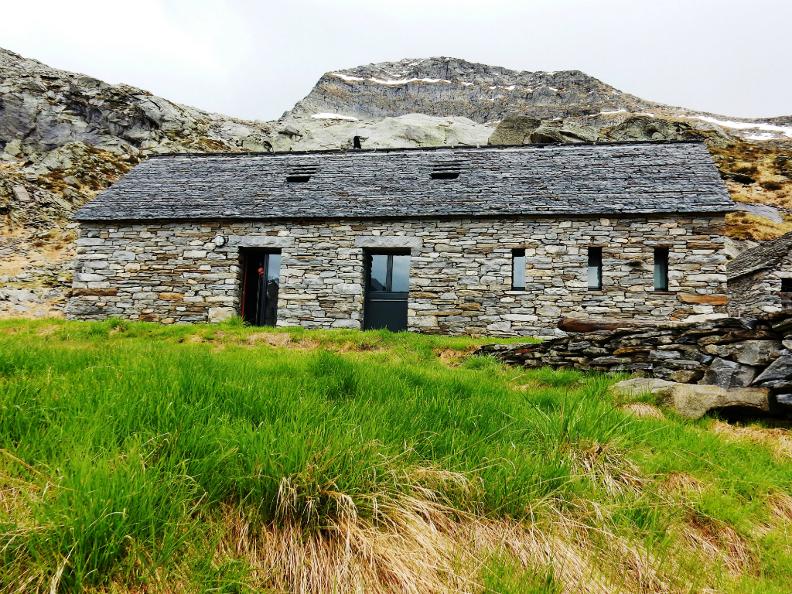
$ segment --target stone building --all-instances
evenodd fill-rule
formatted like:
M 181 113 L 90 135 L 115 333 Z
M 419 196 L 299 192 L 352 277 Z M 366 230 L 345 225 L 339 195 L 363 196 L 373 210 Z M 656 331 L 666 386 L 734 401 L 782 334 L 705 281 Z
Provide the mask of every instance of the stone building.
M 727 264 L 728 288 L 730 297 L 729 312 L 733 315 L 737 316 L 779 312 L 792 307 L 792 231 L 777 239 L 765 242 L 740 254 Z
M 79 225 L 73 292 L 66 311 L 71 318 L 101 319 L 113 316 L 166 323 L 216 321 L 240 314 L 251 323 L 318 328 L 389 328 L 453 334 L 527 335 L 552 333 L 561 315 L 671 320 L 700 319 L 726 312 L 726 273 L 722 234 L 725 213 L 733 206 L 705 147 L 700 143 L 672 142 L 255 154 L 183 154 L 149 158 L 75 215 Z

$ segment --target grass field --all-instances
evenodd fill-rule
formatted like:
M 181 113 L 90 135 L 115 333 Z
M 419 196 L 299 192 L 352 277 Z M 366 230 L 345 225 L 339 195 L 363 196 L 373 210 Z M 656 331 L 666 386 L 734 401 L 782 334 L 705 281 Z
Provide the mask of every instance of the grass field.
M 11 592 L 246 592 L 250 591 L 355 592 L 789 592 L 792 575 L 792 443 L 781 429 L 731 426 L 717 420 L 683 421 L 646 403 L 616 402 L 606 391 L 613 378 L 564 371 L 512 369 L 468 353 L 484 340 L 354 331 L 262 331 L 233 323 L 217 326 L 162 326 L 121 322 L 83 323 L 46 320 L 0 322 L 0 590 Z

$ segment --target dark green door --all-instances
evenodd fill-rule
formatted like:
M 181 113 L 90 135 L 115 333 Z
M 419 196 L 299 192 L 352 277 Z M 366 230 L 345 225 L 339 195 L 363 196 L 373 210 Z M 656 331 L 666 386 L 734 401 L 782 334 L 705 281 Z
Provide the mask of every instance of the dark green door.
M 401 331 L 407 329 L 407 310 L 409 286 L 409 277 L 410 255 L 405 252 L 391 252 L 381 253 L 371 252 L 366 254 L 366 287 L 364 321 L 364 329 L 375 329 L 386 328 L 392 331 Z

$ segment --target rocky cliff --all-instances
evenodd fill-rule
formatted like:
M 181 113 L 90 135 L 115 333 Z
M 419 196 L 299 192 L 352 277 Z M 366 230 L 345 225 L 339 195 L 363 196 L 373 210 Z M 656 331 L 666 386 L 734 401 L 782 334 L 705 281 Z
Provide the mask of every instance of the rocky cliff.
M 318 82 L 311 92 L 287 114 L 291 117 L 310 116 L 317 113 L 333 113 L 362 119 L 392 117 L 413 113 L 444 117 L 450 115 L 464 117 L 479 123 L 495 122 L 512 113 L 525 113 L 541 119 L 589 115 L 595 115 L 604 110 L 642 111 L 656 106 L 652 103 L 622 92 L 580 71 L 538 72 L 522 72 L 451 58 L 431 58 L 369 65 L 326 73 Z
M 792 208 L 792 117 L 757 120 L 735 119 L 666 106 L 629 95 L 579 71 L 521 72 L 449 58 L 435 58 L 369 65 L 326 73 L 308 95 L 276 122 L 257 122 L 213 114 L 175 103 L 127 85 L 111 85 L 85 75 L 61 71 L 0 48 L 0 314 L 56 313 L 69 280 L 71 230 L 68 221 L 71 213 L 151 153 L 190 151 L 274 151 L 352 148 L 354 136 L 367 148 L 641 139 L 706 138 L 733 196 L 748 210 L 732 217 L 730 233 L 742 238 L 768 238 L 792 229 L 785 216 Z

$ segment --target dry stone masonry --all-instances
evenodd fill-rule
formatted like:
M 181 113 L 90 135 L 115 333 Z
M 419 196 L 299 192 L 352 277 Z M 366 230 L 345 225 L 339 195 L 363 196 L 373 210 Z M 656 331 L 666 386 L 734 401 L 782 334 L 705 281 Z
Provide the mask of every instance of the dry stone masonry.
M 488 345 L 481 348 L 478 354 L 491 354 L 508 363 L 529 367 L 573 368 L 590 371 L 635 373 L 667 382 L 640 385 L 648 391 L 671 388 L 672 395 L 691 401 L 717 396 L 716 401 L 733 405 L 746 404 L 756 407 L 775 405 L 792 406 L 792 311 L 788 311 L 757 318 L 724 318 L 702 323 L 668 323 L 617 329 L 574 333 L 538 344 L 512 345 Z M 718 391 L 674 388 L 668 382 L 717 386 L 724 390 Z
M 169 323 L 222 320 L 239 313 L 240 247 L 278 248 L 282 255 L 277 325 L 299 325 L 311 328 L 360 328 L 363 312 L 364 249 L 405 248 L 411 251 L 408 328 L 421 331 L 457 334 L 527 335 L 552 333 L 562 312 L 620 315 L 640 319 L 701 319 L 725 311 L 725 272 L 717 219 L 651 217 L 554 220 L 483 219 L 388 221 L 351 221 L 287 223 L 206 223 L 82 224 L 72 294 L 67 313 L 73 318 L 100 319 L 112 316 Z M 652 246 L 660 244 L 670 247 L 670 292 L 652 291 Z M 588 291 L 586 281 L 587 245 L 603 245 L 604 290 Z M 511 249 L 526 248 L 526 291 L 511 291 Z
M 757 315 L 779 312 L 792 307 L 792 232 L 777 239 L 765 242 L 740 254 L 727 265 L 728 287 L 731 298 L 729 310 L 732 315 Z

